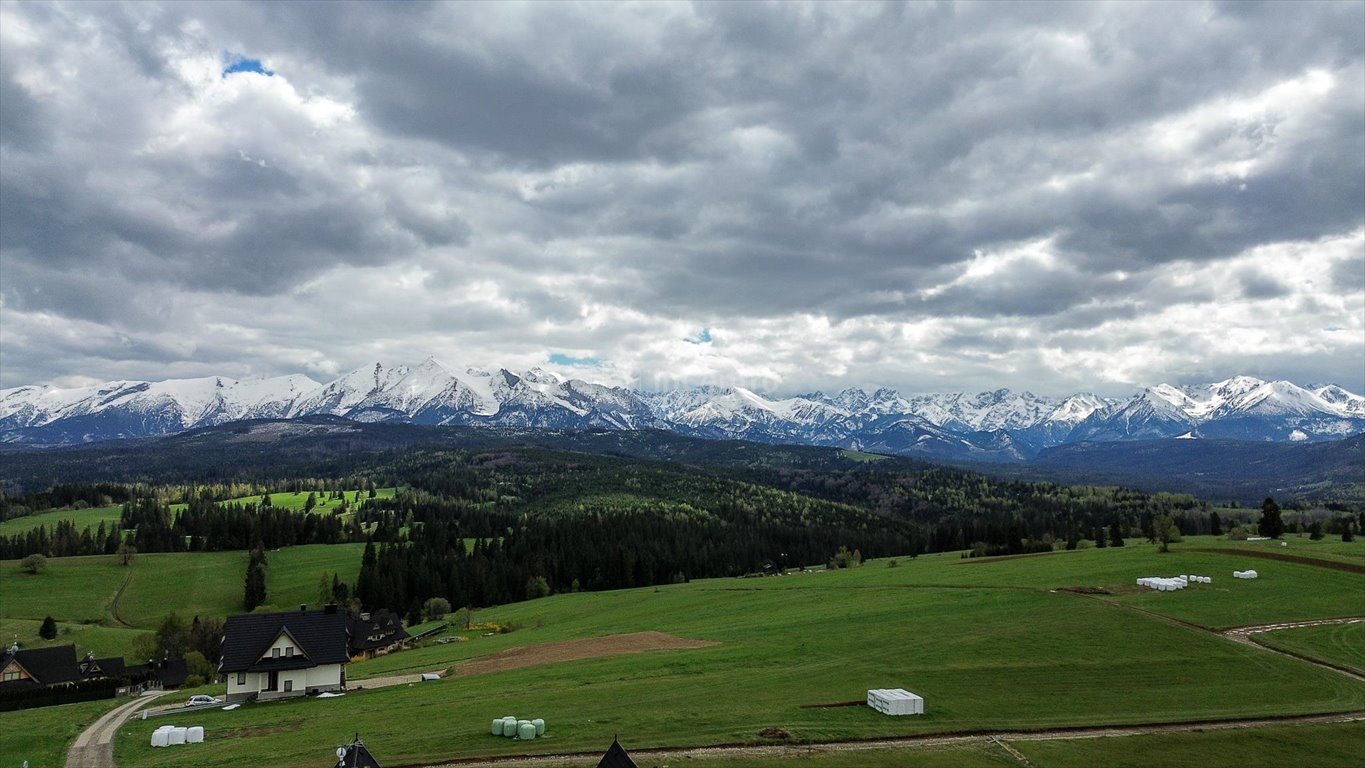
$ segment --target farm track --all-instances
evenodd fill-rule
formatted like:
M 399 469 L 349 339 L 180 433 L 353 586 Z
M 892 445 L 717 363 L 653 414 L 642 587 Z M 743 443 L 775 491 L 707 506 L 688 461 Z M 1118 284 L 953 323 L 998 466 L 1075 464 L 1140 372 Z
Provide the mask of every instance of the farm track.
M 68 752 L 64 768 L 116 768 L 113 753 L 113 741 L 120 727 L 136 709 L 163 694 L 159 692 L 152 694 L 146 694 L 124 704 L 104 714 L 77 737 Z
M 1365 710 L 1347 713 L 1226 720 L 1139 724 L 1123 726 L 1085 726 L 1032 731 L 978 732 L 814 743 L 759 745 L 741 744 L 634 750 L 631 756 L 640 764 L 662 759 L 791 758 L 814 754 L 900 749 L 909 750 L 958 745 L 997 745 L 1013 755 L 1018 754 L 1008 743 L 1019 742 L 1085 739 L 1268 727 L 1365 722 Z M 459 759 L 441 763 L 419 764 L 422 768 L 498 768 L 506 766 L 542 766 L 587 765 L 600 756 L 600 751 L 541 755 Z
M 1272 647 L 1255 640 L 1252 635 L 1297 628 L 1358 623 L 1365 623 L 1365 617 L 1346 617 L 1298 622 L 1248 626 L 1227 630 L 1221 633 L 1231 640 L 1282 655 L 1315 664 L 1341 673 L 1365 683 L 1365 676 L 1352 669 L 1292 651 Z
M 1184 548 L 1180 551 L 1225 554 L 1250 557 L 1312 566 L 1358 574 L 1365 574 L 1365 565 L 1307 557 L 1283 553 L 1257 550 L 1234 548 Z
M 1365 681 L 1365 677 L 1353 670 L 1305 655 L 1278 649 L 1253 641 L 1249 635 L 1285 629 L 1325 625 L 1354 623 L 1365 621 L 1365 617 L 1346 617 L 1248 626 L 1220 629 L 1207 627 L 1177 618 L 1171 617 L 1115 600 L 1106 599 L 1101 595 L 1061 590 L 1069 593 L 1100 600 L 1110 606 L 1139 613 L 1150 618 L 1197 631 L 1214 634 L 1238 643 L 1315 665 L 1360 681 Z
M 129 571 L 115 593 L 110 605 L 110 614 L 114 621 L 119 625 L 128 628 L 135 628 L 123 619 L 119 612 L 119 603 L 126 589 L 131 582 L 133 574 L 131 567 L 129 567 Z

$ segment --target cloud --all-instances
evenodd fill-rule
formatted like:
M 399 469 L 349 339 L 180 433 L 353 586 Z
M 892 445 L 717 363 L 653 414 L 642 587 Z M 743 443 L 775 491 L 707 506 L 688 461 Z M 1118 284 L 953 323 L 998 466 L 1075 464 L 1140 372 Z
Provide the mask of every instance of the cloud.
M 374 361 L 439 358 L 527 368 L 556 356 L 607 361 L 593 375 L 642 386 L 671 382 L 745 383 L 777 392 L 882 384 L 913 390 L 1011 386 L 1049 392 L 1269 371 L 1287 379 L 1333 379 L 1361 390 L 1365 210 L 1365 7 L 1355 4 L 1036 5 L 776 4 L 371 4 L 343 14 L 313 3 L 100 4 L 69 6 L 0 4 L 0 386 L 79 376 L 105 378 L 306 373 L 320 378 Z

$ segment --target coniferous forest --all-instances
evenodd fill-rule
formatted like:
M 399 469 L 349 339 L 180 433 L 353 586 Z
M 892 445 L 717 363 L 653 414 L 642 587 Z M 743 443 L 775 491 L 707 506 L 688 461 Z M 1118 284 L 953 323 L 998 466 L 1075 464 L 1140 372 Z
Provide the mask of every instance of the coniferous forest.
M 7 477 L 0 520 L 61 506 L 122 505 L 119 522 L 79 530 L 67 520 L 0 539 L 0 558 L 112 554 L 127 546 L 138 552 L 269 550 L 305 544 L 366 543 L 357 582 L 333 584 L 334 600 L 413 614 L 431 597 L 445 598 L 454 606 L 487 606 L 559 592 L 657 585 L 703 577 L 740 575 L 875 557 L 964 550 L 979 556 L 1076 547 L 1084 539 L 1102 546 L 1127 536 L 1155 537 L 1155 521 L 1167 518 L 1185 534 L 1207 533 L 1214 521 L 1206 504 L 1190 496 L 998 479 L 975 472 L 896 459 L 870 460 L 835 450 L 727 443 L 680 445 L 671 438 L 653 459 L 636 438 L 629 456 L 530 445 L 454 446 L 412 445 L 349 453 L 339 462 L 335 452 L 314 449 L 311 463 L 292 450 L 289 461 L 243 461 L 229 478 L 212 450 L 198 476 L 179 451 L 170 470 L 156 457 L 142 466 L 120 467 L 89 482 L 34 488 Z M 343 488 L 364 489 L 328 511 L 286 509 L 270 504 L 270 492 L 301 491 L 338 495 Z M 563 444 L 580 449 L 591 439 L 571 433 Z M 393 496 L 375 497 L 375 487 L 397 487 Z

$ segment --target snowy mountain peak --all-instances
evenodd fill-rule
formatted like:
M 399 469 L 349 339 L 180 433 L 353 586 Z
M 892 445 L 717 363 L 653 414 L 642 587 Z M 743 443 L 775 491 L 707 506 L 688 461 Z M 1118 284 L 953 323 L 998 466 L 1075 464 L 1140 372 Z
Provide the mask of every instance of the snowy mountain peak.
M 373 363 L 321 384 L 300 375 L 238 381 L 224 376 L 154 382 L 117 381 L 77 388 L 33 386 L 0 390 L 0 440 L 12 442 L 66 442 L 159 434 L 246 418 L 287 418 L 328 413 L 362 421 L 407 421 L 426 424 L 497 425 L 522 428 L 597 429 L 661 428 L 704 437 L 825 445 L 933 456 L 1018 459 L 1052 446 L 1080 440 L 1157 439 L 1188 434 L 1202 438 L 1307 441 L 1338 438 L 1365 431 L 1365 398 L 1330 383 L 1304 389 L 1291 383 L 1241 376 L 1206 385 L 1156 385 L 1120 402 L 1081 392 L 1060 400 L 1008 389 L 902 397 L 896 390 L 850 387 L 830 396 L 820 391 L 781 399 L 742 387 L 704 386 L 644 393 L 561 377 L 538 367 L 525 371 L 444 365 L 432 357 L 411 368 Z

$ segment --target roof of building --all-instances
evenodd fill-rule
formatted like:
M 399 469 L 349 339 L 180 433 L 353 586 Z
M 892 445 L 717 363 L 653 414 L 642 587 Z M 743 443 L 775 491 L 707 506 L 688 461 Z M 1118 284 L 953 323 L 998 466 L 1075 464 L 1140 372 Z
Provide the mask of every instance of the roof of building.
M 0 670 L 13 660 L 17 662 L 37 684 L 48 686 L 76 681 L 80 676 L 74 645 L 70 644 L 55 647 L 12 650 L 8 649 L 0 657 Z
M 332 609 L 241 615 L 228 617 L 225 624 L 219 671 L 225 673 L 249 671 L 306 668 L 349 661 L 347 645 L 347 616 Z M 286 632 L 297 642 L 299 653 L 291 658 L 262 658 L 280 635 Z
M 123 677 L 128 674 L 125 660 L 121 657 L 94 658 L 90 656 L 78 666 L 82 677 L 91 679 L 102 677 Z
M 349 619 L 350 648 L 353 652 L 385 647 L 409 637 L 401 622 L 400 618 L 387 610 L 382 610 Z
M 345 753 L 338 761 L 336 768 L 381 768 L 357 735 L 352 744 L 346 747 Z
M 613 742 L 599 762 L 596 768 L 639 768 L 620 744 L 618 740 L 614 738 Z

